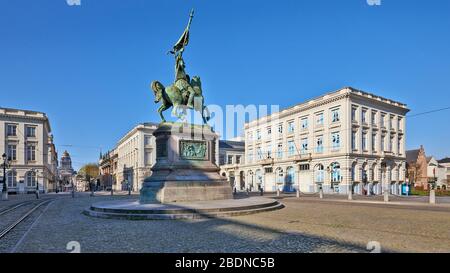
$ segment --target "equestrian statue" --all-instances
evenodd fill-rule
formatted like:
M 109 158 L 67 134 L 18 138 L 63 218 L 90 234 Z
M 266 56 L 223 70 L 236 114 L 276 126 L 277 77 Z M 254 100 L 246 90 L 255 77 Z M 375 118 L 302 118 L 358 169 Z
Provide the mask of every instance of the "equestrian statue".
M 189 42 L 189 36 L 190 28 L 193 17 L 193 9 L 190 14 L 188 25 L 180 38 L 169 53 L 175 55 L 175 79 L 173 84 L 166 87 L 159 81 L 153 81 L 151 87 L 155 96 L 155 103 L 161 102 L 158 112 L 163 122 L 166 122 L 162 112 L 172 107 L 172 115 L 184 120 L 186 113 L 186 109 L 192 109 L 201 113 L 202 119 L 205 124 L 210 120 L 210 114 L 208 109 L 204 104 L 204 98 L 202 94 L 201 80 L 199 76 L 190 77 L 185 70 L 185 63 L 183 57 L 183 53 Z

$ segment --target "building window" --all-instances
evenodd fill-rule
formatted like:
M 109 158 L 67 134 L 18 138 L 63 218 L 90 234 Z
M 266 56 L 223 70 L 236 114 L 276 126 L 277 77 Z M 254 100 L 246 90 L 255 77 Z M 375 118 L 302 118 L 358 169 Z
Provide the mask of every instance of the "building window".
M 248 163 L 252 163 L 253 161 L 253 151 L 254 150 L 250 149 L 247 156 Z
M 299 170 L 302 171 L 306 171 L 310 170 L 310 165 L 308 164 L 303 164 L 299 165 Z
M 145 152 L 145 165 L 152 165 L 152 153 L 150 152 Z
M 236 164 L 241 164 L 241 157 L 242 156 L 238 155 L 236 157 Z
M 308 150 L 308 139 L 306 138 L 304 139 L 302 139 L 301 142 L 301 154 L 307 154 Z
M 291 156 L 295 155 L 295 144 L 293 140 L 289 140 L 288 143 L 288 155 Z
M 330 167 L 331 167 L 331 182 L 337 183 L 335 182 L 341 182 L 342 180 L 341 172 L 340 168 L 340 164 L 336 162 L 334 163 L 332 163 Z
M 295 144 L 293 140 L 289 140 L 291 141 L 288 141 L 288 156 L 294 156 L 295 154 Z
M 362 123 L 366 123 L 367 119 L 366 120 L 367 115 L 367 111 L 368 110 L 364 109 L 362 111 L 361 117 L 361 121 Z
M 324 149 L 323 148 L 323 136 L 319 136 L 318 138 L 317 136 L 316 143 L 316 152 L 318 153 L 322 153 Z
M 293 133 L 294 131 L 294 122 L 292 121 L 288 123 L 288 133 Z
M 283 126 L 284 125 L 280 124 L 278 126 L 278 133 L 281 134 L 283 133 Z
M 392 137 L 390 137 L 389 146 L 389 150 L 387 151 L 392 152 L 394 152 L 394 146 L 393 148 L 394 144 L 394 138 Z
M 381 120 L 381 127 L 385 127 L 385 119 L 386 117 L 383 113 L 381 116 L 380 122 Z
M 258 147 L 256 151 L 257 151 L 257 160 L 261 160 L 263 159 L 263 155 L 261 147 Z
M 7 173 L 7 183 L 8 187 L 13 188 L 17 187 L 17 175 L 16 171 L 11 171 Z
M 253 140 L 253 136 L 252 132 L 248 132 L 247 137 L 249 142 L 251 142 Z
M 398 130 L 402 130 L 402 118 L 398 117 L 398 122 L 397 127 L 398 125 Z
M 376 124 L 376 112 L 374 112 L 376 111 L 372 112 L 371 118 L 372 124 L 374 127 Z
M 338 132 L 334 133 L 332 133 L 331 136 L 332 148 L 335 149 L 339 149 L 340 147 L 340 133 Z
M 26 128 L 26 136 L 29 137 L 36 137 L 36 127 L 28 126 Z
M 233 164 L 233 156 L 232 155 L 228 155 L 227 160 L 227 164 Z
M 27 187 L 36 187 L 36 181 L 37 183 L 36 174 L 35 172 L 28 172 L 26 176 L 26 181 Z
M 362 149 L 365 151 L 367 151 L 367 134 L 365 133 L 363 133 L 362 138 Z
M 377 141 L 376 134 L 373 134 L 372 137 L 372 149 L 375 153 L 377 151 L 376 144 Z
M 277 151 L 277 158 L 282 158 L 283 156 L 283 146 L 280 142 L 280 144 L 278 144 Z
M 151 136 L 145 136 L 144 141 L 144 145 L 147 146 L 151 145 Z
M 357 150 L 356 137 L 357 132 L 356 134 L 356 132 L 352 132 L 352 150 Z
M 283 169 L 279 168 L 277 169 L 276 170 L 276 183 L 279 184 L 283 184 L 284 182 L 284 176 Z
M 257 140 L 261 140 L 261 131 L 259 130 L 257 130 L 256 135 Z
M 33 145 L 27 145 L 26 152 L 26 157 L 27 161 L 36 161 L 36 147 Z
M 317 114 L 316 117 L 316 125 L 319 126 L 323 126 L 324 122 L 324 117 L 323 113 L 319 113 L 321 114 Z
M 323 183 L 324 181 L 324 166 L 321 164 L 320 164 L 316 166 L 315 175 L 315 182 L 318 183 Z
M 9 145 L 8 144 L 7 149 L 8 160 L 15 161 L 17 160 L 17 146 L 15 145 Z
M 386 136 L 382 136 L 381 139 L 381 147 L 382 151 L 385 151 L 385 140 Z
M 7 136 L 17 136 L 17 125 L 12 124 L 8 124 L 7 127 Z
M 398 154 L 400 154 L 401 156 L 402 152 L 402 138 L 398 138 Z
M 353 107 L 351 113 L 351 117 L 352 121 L 356 121 L 356 116 L 357 108 L 355 107 Z
M 331 116 L 333 124 L 335 122 L 339 122 L 340 120 L 340 113 L 339 109 L 333 109 L 331 112 Z
M 308 118 L 302 118 L 301 121 L 301 127 L 304 131 L 305 130 L 308 128 Z
M 268 138 L 270 138 L 272 133 L 271 127 L 267 127 L 267 134 Z
M 394 129 L 394 118 L 391 114 L 389 121 L 389 127 L 390 129 Z

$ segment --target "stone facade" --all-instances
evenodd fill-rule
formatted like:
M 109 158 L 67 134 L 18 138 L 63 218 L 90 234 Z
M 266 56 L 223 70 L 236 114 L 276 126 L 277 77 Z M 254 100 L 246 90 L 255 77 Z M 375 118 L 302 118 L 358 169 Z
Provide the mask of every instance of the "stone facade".
M 111 150 L 113 151 L 109 151 L 105 154 L 100 156 L 99 164 L 100 176 L 101 183 L 105 188 L 105 189 L 109 190 L 112 188 L 117 189 L 117 178 L 118 158 L 118 154 L 116 149 Z
M 121 139 L 120 139 L 111 156 L 118 158 L 113 160 L 114 167 L 112 171 L 116 181 L 114 188 L 116 190 L 128 190 L 127 181 L 131 184 L 132 191 L 139 191 L 145 178 L 151 175 L 151 167 L 155 164 L 156 158 L 156 147 L 155 140 L 153 133 L 157 128 L 158 125 L 153 123 L 144 123 L 138 125 L 131 130 Z
M 449 156 L 438 161 L 439 164 L 445 168 L 445 177 L 446 175 L 445 187 L 446 189 L 450 189 L 450 160 Z
M 240 166 L 239 172 L 243 171 L 246 188 L 252 190 L 274 191 L 279 190 L 290 192 L 298 189 L 302 192 L 315 193 L 322 187 L 325 193 L 337 193 L 346 194 L 350 190 L 357 194 L 382 194 L 384 189 L 393 194 L 399 194 L 401 186 L 405 180 L 406 157 L 405 144 L 406 114 L 409 110 L 405 104 L 351 88 L 344 88 L 339 90 L 245 124 L 245 164 Z
M 10 159 L 11 167 L 6 174 L 8 186 L 8 192 L 13 193 L 18 193 L 35 192 L 37 185 L 42 192 L 52 191 L 56 188 L 58 177 L 57 171 L 58 165 L 57 154 L 54 143 L 49 120 L 45 113 L 33 111 L 14 109 L 0 108 L 0 150 L 1 154 L 6 153 Z M 3 172 L 0 177 L 0 181 L 3 181 Z
M 239 170 L 240 166 L 245 163 L 245 141 L 223 140 L 219 140 L 219 162 L 220 172 L 222 176 L 227 178 L 230 183 L 236 190 L 241 191 L 245 190 L 245 175 L 244 171 Z
M 407 157 L 406 156 L 407 164 L 407 174 L 408 182 L 412 185 L 417 188 L 421 188 L 428 189 L 428 164 L 426 155 L 425 150 L 423 146 L 418 149 L 406 151 Z

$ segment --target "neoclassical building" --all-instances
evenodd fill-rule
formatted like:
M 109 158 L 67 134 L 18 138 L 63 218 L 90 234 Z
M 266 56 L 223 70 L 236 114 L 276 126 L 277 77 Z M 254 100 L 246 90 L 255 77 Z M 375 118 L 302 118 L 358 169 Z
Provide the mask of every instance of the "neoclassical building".
M 113 175 L 115 176 L 116 180 L 115 190 L 127 190 L 126 181 L 130 183 L 133 191 L 139 191 L 145 178 L 151 175 L 151 167 L 156 163 L 156 145 L 153 133 L 157 128 L 158 125 L 154 123 L 143 123 L 136 126 L 125 135 L 118 143 L 114 150 L 117 154 L 116 165 Z
M 306 193 L 313 193 L 322 188 L 325 193 L 335 193 L 346 194 L 350 190 L 356 194 L 373 195 L 382 194 L 384 188 L 392 194 L 400 194 L 401 186 L 405 179 L 406 165 L 405 142 L 406 114 L 409 110 L 405 104 L 349 87 L 319 97 L 245 124 L 245 161 L 236 172 L 243 172 L 243 177 L 237 177 L 236 185 L 240 185 L 243 178 L 247 189 L 254 190 L 274 191 L 278 189 L 286 192 L 299 190 Z
M 244 172 L 240 168 L 241 164 L 245 164 L 245 142 L 240 139 L 233 140 L 219 140 L 219 162 L 220 172 L 222 176 L 227 177 L 231 185 L 235 185 L 236 189 L 242 191 L 246 189 L 245 183 Z M 239 184 L 236 184 L 236 181 L 239 181 Z M 235 178 L 238 177 L 238 179 Z
M 37 186 L 41 192 L 53 191 L 56 187 L 57 183 L 57 168 L 58 164 L 57 155 L 51 132 L 51 128 L 49 120 L 45 113 L 33 111 L 16 109 L 0 108 L 0 155 L 5 153 L 9 159 L 11 165 L 6 174 L 6 179 L 9 193 L 20 193 L 35 192 Z M 3 180 L 3 170 L 1 170 L 0 184 Z

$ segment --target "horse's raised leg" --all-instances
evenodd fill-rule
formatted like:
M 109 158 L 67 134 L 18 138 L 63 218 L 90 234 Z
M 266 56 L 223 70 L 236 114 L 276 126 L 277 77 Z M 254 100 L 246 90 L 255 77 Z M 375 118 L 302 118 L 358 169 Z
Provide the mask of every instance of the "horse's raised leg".
M 166 122 L 166 121 L 163 115 L 163 112 L 169 108 L 169 106 L 167 106 L 163 104 L 159 107 L 158 112 L 160 116 L 162 121 L 165 122 Z

